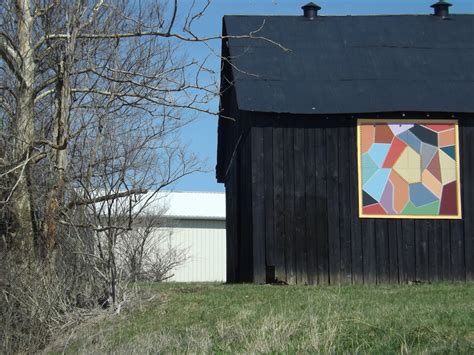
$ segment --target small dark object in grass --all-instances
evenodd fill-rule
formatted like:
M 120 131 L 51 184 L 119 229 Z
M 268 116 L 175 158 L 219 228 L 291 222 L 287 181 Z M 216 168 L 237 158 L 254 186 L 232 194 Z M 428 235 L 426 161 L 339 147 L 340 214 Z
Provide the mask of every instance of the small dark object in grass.
M 431 284 L 431 282 L 427 282 L 422 280 L 416 279 L 412 281 L 409 281 L 408 284 L 410 285 L 414 285 L 427 284 Z
M 181 288 L 177 289 L 179 292 L 184 293 L 193 293 L 198 292 L 204 289 L 203 287 L 192 287 L 190 288 Z
M 76 296 L 76 307 L 81 308 L 93 308 L 94 304 L 93 300 L 89 299 L 86 298 L 82 293 L 78 293 Z
M 276 286 L 288 285 L 288 283 L 284 281 L 276 279 L 274 281 L 269 284 L 274 285 L 278 285 Z
M 99 306 L 100 306 L 104 309 L 106 309 L 110 307 L 110 292 L 109 294 L 108 290 L 104 290 L 104 294 L 98 298 L 98 302 Z

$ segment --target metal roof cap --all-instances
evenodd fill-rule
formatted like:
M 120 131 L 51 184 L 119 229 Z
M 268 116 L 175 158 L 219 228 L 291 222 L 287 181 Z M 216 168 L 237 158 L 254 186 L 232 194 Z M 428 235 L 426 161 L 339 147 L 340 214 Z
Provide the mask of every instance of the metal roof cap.
M 444 18 L 449 16 L 449 7 L 453 6 L 452 5 L 451 3 L 446 2 L 443 0 L 439 0 L 438 2 L 430 6 L 430 7 L 434 8 L 434 15 L 439 17 L 443 17 Z
M 302 7 L 302 8 L 304 12 L 304 17 L 308 19 L 313 20 L 317 15 L 318 17 L 318 12 L 321 8 L 320 6 L 312 2 L 311 2 L 303 6 Z

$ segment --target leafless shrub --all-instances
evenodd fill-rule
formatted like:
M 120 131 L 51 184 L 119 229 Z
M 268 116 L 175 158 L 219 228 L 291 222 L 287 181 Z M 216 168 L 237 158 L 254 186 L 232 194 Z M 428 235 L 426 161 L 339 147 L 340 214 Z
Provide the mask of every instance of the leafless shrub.
M 119 252 L 122 264 L 125 271 L 125 277 L 130 280 L 135 282 L 140 281 L 162 281 L 172 276 L 171 272 L 186 261 L 188 256 L 188 249 L 176 247 L 171 245 L 172 231 L 168 228 L 163 228 L 161 222 L 160 216 L 147 216 L 138 221 L 139 226 L 135 229 L 124 233 L 119 244 Z
M 64 311 L 61 293 L 71 303 L 77 295 L 86 302 L 101 289 L 103 298 L 116 302 L 121 300 L 123 272 L 117 265 L 118 242 L 134 229 L 134 222 L 140 215 L 148 192 L 158 192 L 184 176 L 201 169 L 201 164 L 179 140 L 179 129 L 192 120 L 198 112 L 212 113 L 208 105 L 218 92 L 218 83 L 207 64 L 179 52 L 183 43 L 207 43 L 212 40 L 221 40 L 220 36 L 201 38 L 192 32 L 192 25 L 201 18 L 211 1 L 178 8 L 178 1 L 149 0 L 143 8 L 140 1 L 86 0 L 1 0 L 0 8 L 0 251 L 8 254 L 7 268 L 23 272 L 11 279 L 7 310 L 18 312 L 20 334 L 38 331 L 37 339 L 46 339 L 39 327 L 21 328 L 28 318 L 19 306 L 39 297 L 41 283 L 31 289 L 32 296 L 19 294 L 22 287 L 43 280 L 47 301 L 40 297 L 36 302 L 49 312 L 44 313 L 53 321 L 56 308 Z M 174 266 L 174 262 L 151 263 L 145 256 L 138 261 L 149 278 L 159 279 Z M 265 40 L 283 48 L 270 40 L 259 37 L 257 28 L 253 33 L 237 37 Z M 159 256 L 163 259 L 181 259 L 180 253 Z M 4 332 L 3 337 L 13 350 L 12 336 Z M 37 342 L 32 340 L 31 347 L 19 343 L 18 348 L 33 349 Z M 48 271 L 40 278 L 42 266 Z M 35 317 L 44 317 L 30 310 Z
M 15 258 L 5 257 L 0 264 L 3 272 L 0 288 L 0 325 L 0 349 L 1 353 L 33 352 L 46 345 L 52 335 L 69 326 L 76 325 L 80 318 L 76 311 L 77 301 L 70 291 L 68 282 L 64 280 L 65 274 L 60 275 L 51 270 L 45 272 L 45 266 L 35 262 L 19 265 Z M 90 308 L 95 303 L 87 303 Z

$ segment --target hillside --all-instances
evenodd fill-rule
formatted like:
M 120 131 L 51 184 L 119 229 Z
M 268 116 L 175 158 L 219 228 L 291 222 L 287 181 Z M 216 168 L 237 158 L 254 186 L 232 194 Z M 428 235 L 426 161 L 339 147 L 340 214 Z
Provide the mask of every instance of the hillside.
M 212 352 L 293 352 L 297 351 L 394 353 L 419 352 L 443 352 L 472 353 L 474 349 L 474 288 L 472 284 L 447 284 L 362 287 L 358 286 L 327 287 L 196 284 L 150 284 L 142 286 L 154 295 L 154 299 L 146 304 L 129 309 L 120 314 L 74 331 L 57 344 L 53 351 L 72 353 L 101 353 Z

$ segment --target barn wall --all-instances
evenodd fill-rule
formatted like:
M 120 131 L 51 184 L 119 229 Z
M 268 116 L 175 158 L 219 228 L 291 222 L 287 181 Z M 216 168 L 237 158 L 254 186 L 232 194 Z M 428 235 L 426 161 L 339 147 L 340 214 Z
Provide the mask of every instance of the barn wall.
M 251 143 L 249 137 L 248 130 L 243 130 L 240 142 L 236 148 L 236 154 L 229 168 L 225 184 L 226 190 L 226 204 L 227 242 L 228 246 L 227 251 L 227 280 L 230 282 L 254 282 L 253 248 L 252 229 L 252 199 L 251 160 Z
M 160 238 L 162 251 L 173 250 L 186 252 L 186 259 L 184 263 L 172 271 L 173 276 L 166 281 L 187 282 L 212 282 L 217 281 L 222 282 L 226 282 L 226 224 L 224 220 L 175 219 L 168 227 L 158 229 L 155 236 Z
M 260 282 L 262 275 L 254 272 L 260 268 L 254 268 L 254 249 L 254 242 L 259 240 L 253 239 L 252 206 L 252 165 L 251 156 L 252 146 L 250 124 L 252 116 L 237 109 L 237 103 L 232 69 L 228 61 L 223 61 L 223 68 L 221 72 L 221 106 L 223 110 L 219 119 L 218 132 L 218 144 L 216 173 L 217 181 L 225 183 L 226 193 L 227 261 L 227 282 Z M 229 57 L 228 45 L 222 45 L 222 57 Z M 226 34 L 225 24 L 222 33 Z
M 424 220 L 358 219 L 356 120 L 352 118 L 311 119 L 300 117 L 276 117 L 255 116 L 251 133 L 251 173 L 247 167 L 236 174 L 235 179 L 252 176 L 251 194 L 253 249 L 253 269 L 255 282 L 271 281 L 272 276 L 281 281 L 300 284 L 372 283 L 474 279 L 474 212 L 471 206 L 474 201 L 474 127 L 469 119 L 460 119 L 460 148 L 463 220 Z M 249 191 L 248 186 L 240 185 L 246 187 L 236 195 L 236 190 L 229 189 L 227 193 L 245 200 Z M 245 219 L 236 223 L 242 228 L 250 219 Z M 269 277 L 264 277 L 265 270 L 270 273 Z
M 239 111 L 230 109 L 226 112 L 226 116 L 233 119 L 220 118 L 219 127 L 220 127 L 219 138 L 226 143 L 221 145 L 220 156 L 221 165 L 217 167 L 218 173 L 222 175 L 221 179 L 225 182 L 226 192 L 226 208 L 227 242 L 227 281 L 232 282 L 255 282 L 253 262 L 252 215 L 252 199 L 251 146 L 251 135 L 250 116 Z M 235 90 L 232 86 L 224 97 L 227 103 L 225 107 L 236 108 Z

